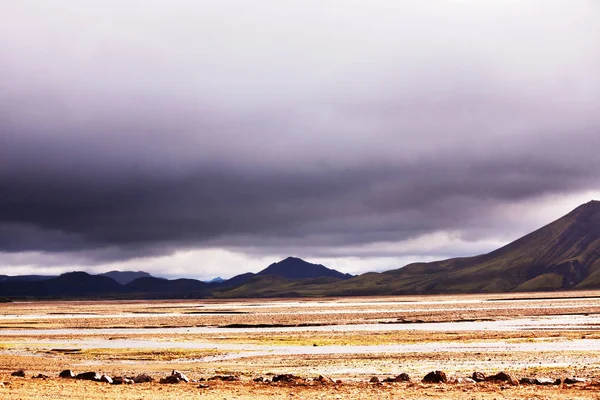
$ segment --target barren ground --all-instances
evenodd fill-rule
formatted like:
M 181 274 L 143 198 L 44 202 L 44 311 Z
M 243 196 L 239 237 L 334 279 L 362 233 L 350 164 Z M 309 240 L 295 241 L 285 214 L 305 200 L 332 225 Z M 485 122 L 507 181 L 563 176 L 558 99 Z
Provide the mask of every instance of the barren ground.
M 240 398 L 464 398 L 484 399 L 517 398 L 556 399 L 599 398 L 600 358 L 600 291 L 550 294 L 484 295 L 311 299 L 57 302 L 8 303 L 0 305 L 0 380 L 6 383 L 0 390 L 0 399 L 87 399 Z M 194 380 L 207 379 L 215 375 L 237 375 L 242 380 L 234 382 L 201 382 L 209 388 L 199 388 L 200 383 L 160 384 L 156 382 L 117 386 L 94 382 L 60 379 L 56 376 L 65 368 L 75 372 L 96 371 L 112 375 L 131 376 L 146 372 L 158 380 L 177 368 Z M 590 379 L 586 384 L 545 386 L 529 385 L 512 386 L 505 383 L 469 383 L 423 384 L 420 379 L 431 370 L 444 370 L 451 381 L 480 371 L 488 375 L 504 371 L 515 377 L 561 378 L 577 377 Z M 252 379 L 290 373 L 307 379 L 294 383 L 255 383 Z M 413 382 L 374 384 L 368 382 L 371 377 L 391 377 L 407 372 Z M 343 382 L 338 384 L 311 381 L 320 375 Z M 9 376 L 16 369 L 26 370 L 26 378 Z M 51 379 L 30 379 L 40 373 L 48 375 Z

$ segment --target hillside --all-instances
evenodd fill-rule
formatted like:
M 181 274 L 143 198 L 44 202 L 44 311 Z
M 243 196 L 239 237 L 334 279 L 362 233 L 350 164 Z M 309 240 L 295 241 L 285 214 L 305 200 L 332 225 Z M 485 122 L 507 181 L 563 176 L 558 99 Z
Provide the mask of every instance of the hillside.
M 274 275 L 289 279 L 304 279 L 326 277 L 332 277 L 342 279 L 347 279 L 353 276 L 349 274 L 345 274 L 333 269 L 328 268 L 322 265 L 310 263 L 298 258 L 293 257 L 289 257 L 279 262 L 274 263 L 258 273 L 257 276 Z
M 366 274 L 335 285 L 328 290 L 328 295 L 371 294 L 459 293 L 492 292 L 529 291 L 600 288 L 600 202 L 592 201 L 577 208 L 563 217 L 491 253 L 473 257 L 459 258 L 427 263 L 417 263 L 379 274 Z
M 62 298 L 70 298 L 91 297 L 109 295 L 116 295 L 123 292 L 123 287 L 112 279 L 108 277 L 88 274 L 84 272 L 70 272 L 49 279 L 29 281 L 30 280 L 20 280 L 0 282 L 0 296 L 26 297 L 45 298 L 49 297 Z
M 290 257 L 269 266 L 256 274 L 246 273 L 221 282 L 217 281 L 208 283 L 192 279 L 169 280 L 144 276 L 122 285 L 107 276 L 96 276 L 81 272 L 74 272 L 55 277 L 10 277 L 0 276 L 0 297 L 103 297 L 110 296 L 122 298 L 250 297 L 332 296 L 416 294 L 443 293 L 478 293 L 524 291 L 545 291 L 575 289 L 600 289 L 600 201 L 592 201 L 578 207 L 563 217 L 505 246 L 487 254 L 425 263 L 410 264 L 405 267 L 380 273 L 368 273 L 354 277 L 318 264 L 312 264 L 298 258 Z
M 111 278 L 120 284 L 125 285 L 132 281 L 139 278 L 146 277 L 153 277 L 149 273 L 142 271 L 109 271 L 109 272 L 98 274 L 98 275 L 107 277 Z

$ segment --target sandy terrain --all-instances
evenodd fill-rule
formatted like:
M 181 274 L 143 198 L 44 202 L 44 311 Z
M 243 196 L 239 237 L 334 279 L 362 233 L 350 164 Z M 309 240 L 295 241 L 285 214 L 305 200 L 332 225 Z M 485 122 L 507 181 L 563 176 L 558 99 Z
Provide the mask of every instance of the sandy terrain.
M 455 398 L 598 398 L 596 382 L 600 375 L 600 292 L 571 292 L 557 294 L 484 295 L 324 299 L 205 301 L 133 301 L 8 303 L 0 305 L 0 380 L 6 383 L 0 390 L 2 399 L 82 398 L 88 399 L 205 398 Z M 56 376 L 65 368 L 76 372 L 96 371 L 114 376 L 133 376 L 146 372 L 158 380 L 177 368 L 194 380 L 208 379 L 216 375 L 236 375 L 241 380 L 233 382 L 217 381 L 173 384 L 148 383 L 118 386 L 95 382 L 60 379 Z M 420 379 L 431 370 L 444 370 L 450 381 L 470 376 L 476 370 L 488 375 L 504 371 L 517 379 L 525 377 L 552 378 L 580 377 L 590 380 L 585 384 L 548 386 L 528 385 L 512 386 L 505 382 L 422 384 Z M 290 373 L 304 379 L 291 383 L 256 383 L 252 379 Z M 407 372 L 413 380 L 409 383 L 368 383 L 371 377 L 391 377 Z M 338 384 L 313 381 L 319 374 L 343 382 Z M 26 378 L 9 376 L 18 369 L 26 370 Z M 51 379 L 30 379 L 40 373 L 48 375 Z

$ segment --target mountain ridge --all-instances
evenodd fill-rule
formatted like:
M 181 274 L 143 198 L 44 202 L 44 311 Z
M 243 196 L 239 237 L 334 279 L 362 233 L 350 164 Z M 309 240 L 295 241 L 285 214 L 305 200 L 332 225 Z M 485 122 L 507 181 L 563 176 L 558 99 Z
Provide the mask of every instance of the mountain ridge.
M 562 217 L 489 253 L 468 257 L 462 257 L 424 263 L 412 263 L 400 268 L 378 273 L 367 273 L 357 276 L 342 273 L 319 264 L 313 264 L 296 257 L 290 257 L 270 265 L 256 274 L 248 272 L 223 281 L 207 282 L 191 279 L 168 280 L 149 276 L 142 276 L 123 285 L 108 276 L 88 274 L 84 272 L 73 272 L 54 277 L 25 276 L 24 278 L 0 276 L 0 296 L 9 297 L 27 296 L 40 297 L 131 296 L 143 298 L 168 297 L 266 297 L 385 295 L 452 293 L 477 293 L 600 289 L 600 201 L 594 200 L 581 205 Z

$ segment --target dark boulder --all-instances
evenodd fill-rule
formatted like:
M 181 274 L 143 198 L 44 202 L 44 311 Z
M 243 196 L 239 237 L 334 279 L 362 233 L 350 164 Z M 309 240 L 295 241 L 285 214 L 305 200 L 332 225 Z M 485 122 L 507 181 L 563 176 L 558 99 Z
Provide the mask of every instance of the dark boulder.
M 154 381 L 154 379 L 150 376 L 146 374 L 140 374 L 131 379 L 135 382 L 133 383 L 145 383 Z
M 272 382 L 277 382 L 290 383 L 300 381 L 304 381 L 304 379 L 298 376 L 296 376 L 292 374 L 282 374 L 274 376 L 273 375 Z
M 112 380 L 112 384 L 114 385 L 129 384 L 133 384 L 134 382 L 133 380 L 127 377 L 117 376 L 119 377 L 113 377 Z
M 26 376 L 25 371 L 21 369 L 21 370 L 16 371 L 11 373 L 11 376 L 16 377 L 24 377 Z
M 481 382 L 486 380 L 486 378 L 484 374 L 480 372 L 473 372 L 472 376 L 471 378 L 476 382 Z
M 63 370 L 59 375 L 60 378 L 75 378 L 75 375 L 73 371 L 69 369 L 65 370 Z
M 75 379 L 82 380 L 100 381 L 101 375 L 96 372 L 86 372 L 84 373 L 76 374 Z
M 177 376 L 173 375 L 170 375 L 166 377 L 161 379 L 160 379 L 159 383 L 164 384 L 175 384 L 180 382 L 180 380 Z
M 241 379 L 237 376 L 231 375 L 217 375 L 208 379 L 208 381 L 216 380 L 227 381 L 237 381 Z
M 447 382 L 447 378 L 445 372 L 441 371 L 433 371 L 429 373 L 422 379 L 423 384 L 424 383 L 445 383 Z
M 524 377 L 525 378 L 521 378 L 519 381 L 520 384 L 529 385 L 533 385 L 537 384 L 537 380 L 534 378 L 530 378 Z

